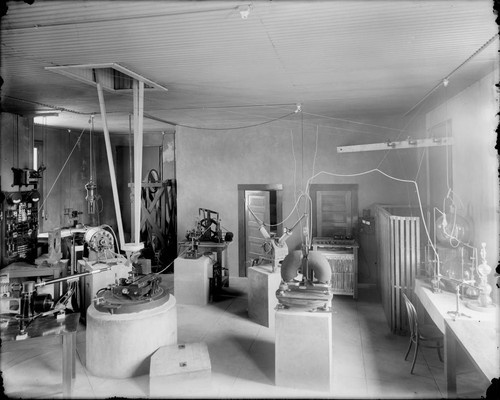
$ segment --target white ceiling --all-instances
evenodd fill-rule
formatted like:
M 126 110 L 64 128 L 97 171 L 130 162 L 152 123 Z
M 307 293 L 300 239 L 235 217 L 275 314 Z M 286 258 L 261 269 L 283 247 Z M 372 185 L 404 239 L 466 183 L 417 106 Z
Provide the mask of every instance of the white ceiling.
M 144 131 L 150 133 L 173 129 L 169 123 L 211 128 L 234 127 L 261 123 L 293 113 L 300 102 L 304 118 L 335 126 L 343 121 L 374 121 L 390 118 L 396 128 L 401 127 L 407 118 L 433 96 L 438 96 L 443 79 L 449 77 L 447 96 L 461 90 L 498 66 L 498 36 L 493 40 L 498 31 L 491 1 L 225 1 L 36 1 L 31 5 L 18 1 L 7 1 L 8 10 L 1 22 L 1 75 L 4 80 L 1 92 L 2 110 L 28 115 L 35 112 L 61 110 L 59 118 L 47 117 L 47 124 L 76 129 L 88 127 L 89 115 L 95 113 L 99 118 L 99 103 L 95 87 L 50 71 L 44 67 L 84 64 L 118 63 L 167 88 L 168 92 L 146 92 Z M 105 93 L 109 129 L 113 133 L 128 133 L 129 117 L 133 110 L 132 94 Z M 240 17 L 239 6 L 251 8 L 247 20 Z

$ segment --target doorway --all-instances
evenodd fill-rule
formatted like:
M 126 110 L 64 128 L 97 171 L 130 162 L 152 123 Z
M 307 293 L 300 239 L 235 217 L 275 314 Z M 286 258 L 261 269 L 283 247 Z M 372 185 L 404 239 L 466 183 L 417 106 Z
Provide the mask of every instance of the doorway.
M 276 226 L 278 222 L 282 221 L 282 184 L 246 184 L 242 185 L 238 185 L 238 230 L 239 244 L 238 249 L 239 271 L 239 277 L 247 277 L 247 270 L 252 264 L 253 260 L 264 254 L 263 244 L 265 240 L 259 229 L 261 224 L 257 220 L 255 216 L 266 224 L 266 230 L 271 234 L 281 235 L 283 231 L 282 225 Z

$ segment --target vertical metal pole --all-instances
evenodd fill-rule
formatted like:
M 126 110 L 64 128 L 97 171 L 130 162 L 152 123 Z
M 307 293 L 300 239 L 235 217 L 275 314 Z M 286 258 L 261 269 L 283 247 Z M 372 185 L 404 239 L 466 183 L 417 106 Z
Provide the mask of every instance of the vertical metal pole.
M 122 220 L 117 188 L 116 177 L 109 133 L 107 125 L 106 112 L 105 106 L 102 86 L 99 82 L 99 74 L 96 70 L 97 84 L 97 89 L 103 126 L 104 135 L 109 169 L 114 203 L 118 229 L 120 243 L 121 247 L 125 244 Z
M 134 222 L 134 241 L 136 244 L 140 243 L 140 232 L 141 228 L 140 224 L 141 220 L 141 205 L 142 201 L 141 197 L 142 179 L 142 168 L 143 146 L 143 120 L 144 98 L 144 82 L 135 80 L 134 83 Z
M 70 333 L 66 333 L 62 335 L 62 345 L 63 349 L 62 354 L 63 386 L 63 398 L 71 398 L 74 384 L 73 380 L 75 373 L 74 367 L 75 367 L 74 359 L 76 350 L 74 346 L 76 342 L 76 332 L 72 332 Z

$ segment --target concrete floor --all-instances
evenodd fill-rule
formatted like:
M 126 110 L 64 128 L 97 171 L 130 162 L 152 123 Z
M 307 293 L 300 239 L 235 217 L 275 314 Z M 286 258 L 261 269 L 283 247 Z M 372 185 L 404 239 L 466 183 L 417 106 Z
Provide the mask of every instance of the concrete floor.
M 177 305 L 178 319 L 178 343 L 205 342 L 208 347 L 212 368 L 212 384 L 195 397 L 228 398 L 414 398 L 445 398 L 445 386 L 443 364 L 438 360 L 436 350 L 426 349 L 419 355 L 413 376 L 410 373 L 411 362 L 404 359 L 409 337 L 391 335 L 377 292 L 371 288 L 360 288 L 358 301 L 346 296 L 334 296 L 333 311 L 334 387 L 331 393 L 308 391 L 279 387 L 274 384 L 274 329 L 263 327 L 248 319 L 247 308 L 247 278 L 231 278 L 230 286 L 220 300 L 205 306 Z M 4 392 L 9 398 L 62 398 L 61 379 L 61 350 L 57 347 L 48 347 L 26 352 L 3 353 L 0 364 L 2 372 Z M 82 324 L 77 335 L 77 360 L 74 398 L 107 398 L 112 397 L 149 398 L 149 375 L 128 379 L 108 379 L 92 376 L 85 368 L 85 328 Z M 488 384 L 470 365 L 465 357 L 459 357 L 462 371 L 458 381 L 459 398 L 478 398 L 485 395 Z M 183 396 L 173 388 L 164 392 L 163 398 L 177 398 Z M 165 285 L 173 291 L 173 274 L 162 275 Z M 300 369 L 300 359 L 296 366 Z

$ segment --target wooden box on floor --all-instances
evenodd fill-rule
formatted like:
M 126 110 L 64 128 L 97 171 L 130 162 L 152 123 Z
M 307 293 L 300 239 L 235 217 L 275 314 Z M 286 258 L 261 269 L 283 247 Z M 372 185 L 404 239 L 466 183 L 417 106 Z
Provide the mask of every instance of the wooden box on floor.
M 276 312 L 275 345 L 275 382 L 277 386 L 281 386 L 300 389 L 323 391 L 331 391 L 333 379 L 333 355 L 332 332 L 332 312 L 318 312 L 279 310 Z
M 276 292 L 280 286 L 281 276 L 279 270 L 272 272 L 272 266 L 269 264 L 267 265 L 256 266 L 248 268 L 248 310 L 249 318 L 266 327 L 274 327 L 275 319 L 275 308 L 278 303 L 276 296 Z
M 150 391 L 149 396 L 152 398 L 159 398 L 194 397 L 206 397 L 212 393 L 211 368 L 211 364 L 208 349 L 205 343 L 194 343 L 173 345 L 160 347 L 151 357 L 150 366 Z

